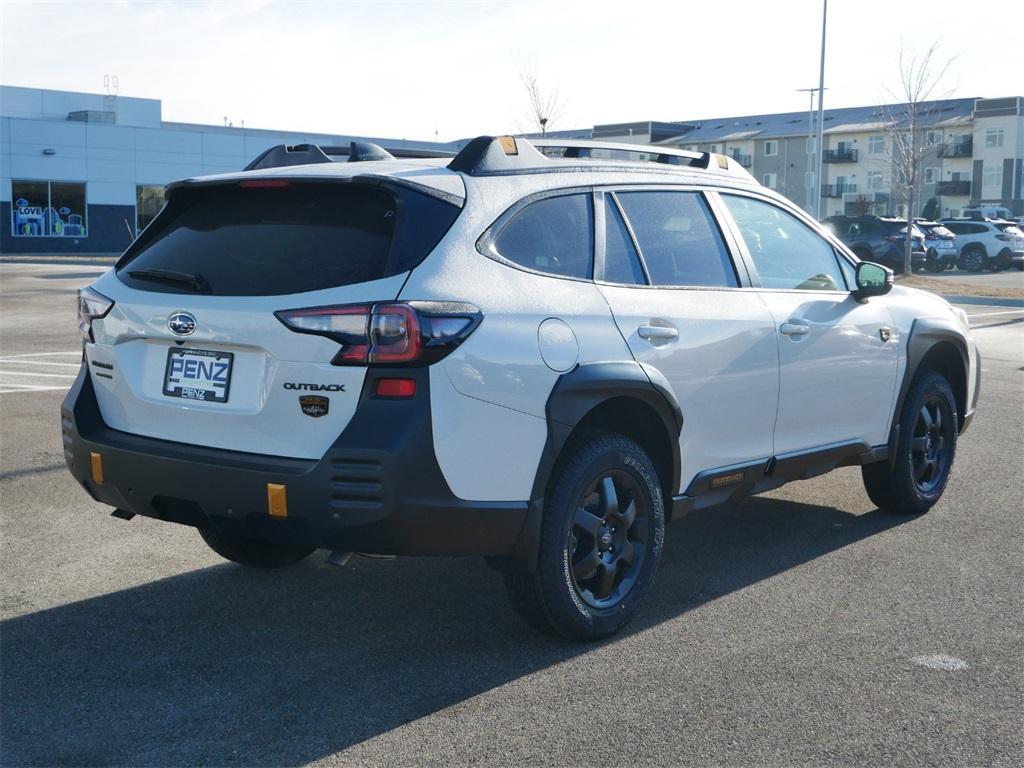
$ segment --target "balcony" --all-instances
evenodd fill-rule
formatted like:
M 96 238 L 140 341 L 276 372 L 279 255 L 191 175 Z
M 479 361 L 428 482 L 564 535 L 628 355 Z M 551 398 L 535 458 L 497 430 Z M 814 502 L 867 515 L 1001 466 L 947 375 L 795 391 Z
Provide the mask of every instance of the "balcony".
M 953 158 L 970 157 L 973 152 L 973 137 L 962 141 L 957 141 L 939 146 L 937 152 L 938 157 L 945 158 Z
M 935 191 L 936 195 L 957 196 L 969 196 L 971 189 L 971 181 L 967 180 L 958 180 L 954 181 L 941 181 L 937 183 Z
M 752 156 L 749 154 L 745 154 L 738 152 L 732 152 L 732 159 L 739 163 L 743 167 L 748 168 L 752 166 Z
M 828 149 L 823 152 L 822 158 L 825 163 L 853 163 L 857 162 L 858 156 L 858 150 L 850 148 L 840 148 L 836 149 Z
M 844 183 L 846 184 L 823 185 L 822 190 L 822 197 L 827 198 L 841 198 L 844 194 L 857 192 L 857 184 Z

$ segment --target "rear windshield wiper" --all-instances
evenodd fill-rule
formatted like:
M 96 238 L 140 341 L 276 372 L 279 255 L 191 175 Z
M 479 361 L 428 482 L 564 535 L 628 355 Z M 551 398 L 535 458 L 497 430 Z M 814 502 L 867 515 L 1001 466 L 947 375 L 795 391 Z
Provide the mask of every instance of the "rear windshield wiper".
M 189 287 L 197 292 L 210 293 L 211 289 L 209 283 L 202 275 L 154 268 L 129 270 L 128 274 L 133 278 Z

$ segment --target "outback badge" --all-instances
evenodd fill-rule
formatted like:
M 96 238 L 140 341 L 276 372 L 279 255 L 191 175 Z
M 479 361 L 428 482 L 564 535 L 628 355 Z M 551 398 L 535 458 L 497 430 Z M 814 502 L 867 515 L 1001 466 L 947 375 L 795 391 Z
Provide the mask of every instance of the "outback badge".
M 310 417 L 317 418 L 327 415 L 329 411 L 329 398 L 316 395 L 306 395 L 298 398 L 302 412 Z

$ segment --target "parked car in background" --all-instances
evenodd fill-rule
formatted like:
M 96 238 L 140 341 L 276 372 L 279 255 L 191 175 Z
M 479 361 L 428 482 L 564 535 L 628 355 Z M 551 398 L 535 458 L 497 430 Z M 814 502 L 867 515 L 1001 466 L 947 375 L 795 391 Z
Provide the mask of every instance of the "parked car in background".
M 923 232 L 926 255 L 925 269 L 932 272 L 940 272 L 946 270 L 953 269 L 956 265 L 958 257 L 955 234 L 939 222 L 920 219 L 915 220 L 915 226 Z
M 994 220 L 993 223 L 1002 230 L 1003 234 L 1013 238 L 1010 257 L 1012 265 L 1019 270 L 1024 270 L 1024 225 L 1019 218 L 1015 219 Z
M 939 220 L 942 224 L 956 235 L 957 250 L 959 255 L 957 264 L 960 269 L 971 272 L 978 272 L 988 269 L 999 271 L 1006 269 L 1012 264 L 1024 264 L 1024 234 L 1011 222 L 998 222 L 988 219 L 975 219 L 959 218 Z
M 863 216 L 834 216 L 826 218 L 823 223 L 831 229 L 843 243 L 847 245 L 861 260 L 871 261 L 885 265 L 898 274 L 903 272 L 907 222 L 903 219 L 865 215 Z M 924 245 L 925 236 L 923 232 L 915 228 L 913 234 L 912 267 L 916 270 L 923 268 L 926 262 L 926 253 Z
M 1008 208 L 995 204 L 983 204 L 981 205 L 964 208 L 962 214 L 964 218 L 975 220 L 990 218 L 1001 218 L 1010 216 L 1011 212 Z

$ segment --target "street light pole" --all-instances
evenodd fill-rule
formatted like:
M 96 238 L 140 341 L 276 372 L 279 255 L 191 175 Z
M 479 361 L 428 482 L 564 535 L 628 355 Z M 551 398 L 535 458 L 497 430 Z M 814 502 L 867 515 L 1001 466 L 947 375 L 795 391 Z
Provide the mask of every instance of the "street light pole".
M 814 112 L 814 96 L 819 88 L 803 88 L 796 91 L 801 92 L 809 92 L 808 128 L 806 152 L 807 158 L 807 171 L 805 175 L 805 210 L 809 213 L 816 212 L 814 199 L 816 174 L 815 170 L 816 156 L 817 151 Z
M 821 204 L 823 149 L 823 98 L 825 86 L 825 55 L 827 12 L 827 0 L 823 0 L 823 12 L 820 65 L 818 99 L 818 103 L 817 162 L 815 185 L 815 217 L 821 220 Z

